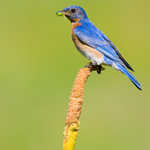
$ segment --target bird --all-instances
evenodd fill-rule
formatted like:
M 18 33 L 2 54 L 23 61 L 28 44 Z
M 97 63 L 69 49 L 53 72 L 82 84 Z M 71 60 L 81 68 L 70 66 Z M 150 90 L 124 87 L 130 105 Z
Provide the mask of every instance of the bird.
M 108 37 L 91 22 L 83 8 L 79 6 L 72 5 L 72 6 L 67 7 L 62 10 L 55 12 L 59 16 L 64 16 L 71 22 L 72 28 L 72 39 L 76 47 L 82 55 L 84 55 L 87 59 L 91 61 L 92 65 L 99 69 L 96 71 L 99 73 L 104 69 L 103 67 L 104 65 L 109 66 L 121 72 L 126 75 L 135 86 L 140 90 L 142 90 L 141 85 L 131 73 L 130 71 L 134 71 L 133 69 L 121 54 L 117 48 Z

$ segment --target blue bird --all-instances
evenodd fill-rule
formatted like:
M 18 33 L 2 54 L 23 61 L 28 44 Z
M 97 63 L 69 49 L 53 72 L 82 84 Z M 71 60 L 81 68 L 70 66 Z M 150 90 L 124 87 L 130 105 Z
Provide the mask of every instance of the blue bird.
M 65 7 L 62 11 L 58 11 L 57 14 L 58 16 L 64 15 L 71 21 L 72 27 L 72 39 L 76 47 L 79 51 L 82 54 L 88 59 L 90 60 L 93 66 L 100 66 L 98 67 L 102 69 L 102 65 L 107 65 L 112 67 L 126 75 L 136 87 L 140 90 L 142 90 L 140 84 L 136 79 L 127 69 L 134 71 L 127 61 L 126 61 L 115 46 L 108 38 L 108 37 L 97 28 L 96 28 L 94 24 L 89 20 L 87 15 L 83 8 L 79 6 L 71 6 L 66 8 Z

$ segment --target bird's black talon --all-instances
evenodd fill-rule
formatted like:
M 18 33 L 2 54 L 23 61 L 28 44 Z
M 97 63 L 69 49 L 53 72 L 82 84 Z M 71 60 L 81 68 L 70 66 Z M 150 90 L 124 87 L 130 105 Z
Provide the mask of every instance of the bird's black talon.
M 97 70 L 97 73 L 100 74 L 101 72 L 101 70 Z
M 100 74 L 101 72 L 102 71 L 106 69 L 100 65 L 97 65 L 96 68 L 97 73 Z
M 85 66 L 85 68 L 91 68 L 92 71 L 97 71 L 98 74 L 102 73 L 100 72 L 106 69 L 104 68 L 100 65 L 93 65 L 91 61 L 90 63 Z
M 102 70 L 102 66 L 101 65 L 97 65 L 96 67 L 97 69 L 97 73 L 100 74 Z

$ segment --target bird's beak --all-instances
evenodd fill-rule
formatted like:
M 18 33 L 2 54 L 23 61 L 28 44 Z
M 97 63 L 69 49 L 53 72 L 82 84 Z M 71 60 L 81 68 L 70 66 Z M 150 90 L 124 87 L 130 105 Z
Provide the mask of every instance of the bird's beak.
M 61 16 L 65 15 L 65 11 L 63 9 L 62 11 L 58 11 L 57 10 L 56 15 Z
M 62 10 L 57 12 L 56 11 L 56 15 L 60 16 L 64 16 L 69 17 L 70 16 L 70 12 L 68 11 Z

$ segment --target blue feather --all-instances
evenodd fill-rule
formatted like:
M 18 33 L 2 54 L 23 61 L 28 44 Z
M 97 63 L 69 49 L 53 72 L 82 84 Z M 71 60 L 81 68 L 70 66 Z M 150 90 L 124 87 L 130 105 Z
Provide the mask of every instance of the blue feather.
M 142 90 L 140 83 L 136 80 L 136 79 L 125 67 L 120 64 L 116 63 L 115 65 L 116 65 L 118 70 L 119 70 L 127 76 L 136 87 L 140 90 Z
M 81 26 L 76 27 L 74 30 L 75 35 L 80 39 L 81 42 L 85 44 L 96 49 L 97 50 L 105 56 L 111 59 L 112 60 L 119 62 L 120 64 L 124 64 L 127 68 L 133 71 L 134 71 L 130 65 L 128 63 L 123 57 L 113 43 L 109 40 L 107 36 L 97 28 L 87 19 L 82 19 L 84 20 L 80 20 Z
M 76 27 L 74 30 L 75 35 L 81 40 L 79 41 L 81 41 L 87 45 L 96 49 L 105 55 L 116 61 L 120 61 L 121 63 L 121 60 L 116 52 L 110 44 L 104 37 L 104 34 L 93 25 L 90 21 L 86 19 L 87 20 L 82 20 L 80 21 L 81 25 L 81 26 Z

